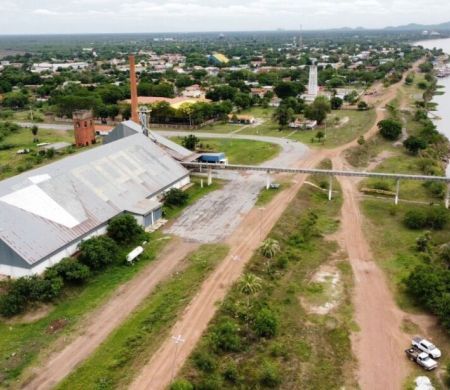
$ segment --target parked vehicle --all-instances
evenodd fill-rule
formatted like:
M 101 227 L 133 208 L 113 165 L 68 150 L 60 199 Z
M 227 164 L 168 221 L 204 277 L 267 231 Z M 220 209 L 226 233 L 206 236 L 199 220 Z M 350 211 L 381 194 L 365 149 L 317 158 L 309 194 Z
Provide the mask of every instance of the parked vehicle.
M 442 357 L 441 356 L 441 351 L 429 341 L 420 337 L 414 337 L 412 340 L 412 346 L 426 353 L 431 357 L 434 359 Z
M 430 371 L 438 367 L 438 363 L 434 360 L 425 352 L 423 352 L 418 349 L 414 347 L 413 347 L 406 350 L 405 351 L 406 354 L 410 360 L 415 362 L 419 365 L 423 367 L 425 370 Z

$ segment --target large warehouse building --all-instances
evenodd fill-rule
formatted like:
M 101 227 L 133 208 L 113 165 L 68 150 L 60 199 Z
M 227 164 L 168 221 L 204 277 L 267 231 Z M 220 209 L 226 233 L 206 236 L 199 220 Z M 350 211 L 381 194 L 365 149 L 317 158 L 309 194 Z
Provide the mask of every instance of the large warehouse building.
M 143 134 L 140 126 L 132 122 L 124 122 L 114 129 L 109 143 L 27 172 L 0 182 L 0 274 L 15 277 L 39 273 L 76 251 L 80 242 L 92 236 L 105 233 L 108 221 L 115 216 L 125 212 L 132 214 L 144 227 L 153 224 L 161 217 L 161 196 L 171 188 L 181 188 L 189 183 L 189 172 L 177 161 L 189 157 L 191 152 L 162 137 L 153 140 Z

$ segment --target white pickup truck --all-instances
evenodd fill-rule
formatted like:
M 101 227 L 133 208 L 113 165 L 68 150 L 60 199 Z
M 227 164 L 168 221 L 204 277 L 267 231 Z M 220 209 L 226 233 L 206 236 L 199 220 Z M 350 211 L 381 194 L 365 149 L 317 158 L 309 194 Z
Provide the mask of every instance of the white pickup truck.
M 441 357 L 441 351 L 429 341 L 420 337 L 414 337 L 411 342 L 412 346 L 418 349 L 423 352 L 427 353 L 431 358 L 436 359 Z
M 419 365 L 423 367 L 425 370 L 430 371 L 434 369 L 438 366 L 437 362 L 431 358 L 430 357 L 426 352 L 422 352 L 415 347 L 413 347 L 406 350 L 405 351 L 405 352 L 407 356 L 410 360 L 415 362 Z

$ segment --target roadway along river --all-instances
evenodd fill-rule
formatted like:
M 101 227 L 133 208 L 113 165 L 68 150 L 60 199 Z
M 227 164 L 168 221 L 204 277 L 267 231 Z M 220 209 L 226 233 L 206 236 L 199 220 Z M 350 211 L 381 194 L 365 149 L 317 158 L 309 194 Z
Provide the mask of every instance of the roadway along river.
M 450 77 L 438 79 L 438 85 L 442 85 L 446 88 L 439 91 L 445 91 L 445 94 L 441 95 L 436 95 L 433 99 L 434 102 L 438 104 L 436 114 L 441 119 L 434 121 L 439 131 L 445 135 L 450 140 Z M 426 40 L 415 43 L 429 49 L 436 48 L 442 48 L 445 53 L 450 54 L 450 38 L 446 39 Z M 450 163 L 447 167 L 447 176 L 450 176 Z

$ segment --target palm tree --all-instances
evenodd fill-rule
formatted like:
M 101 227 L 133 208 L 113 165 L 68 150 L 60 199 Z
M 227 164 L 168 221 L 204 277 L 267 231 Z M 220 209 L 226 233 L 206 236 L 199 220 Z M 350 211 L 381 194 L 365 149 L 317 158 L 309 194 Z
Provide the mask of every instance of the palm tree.
M 241 277 L 239 282 L 240 286 L 240 291 L 245 294 L 248 295 L 252 295 L 259 291 L 262 287 L 262 279 L 257 276 L 251 273 L 246 273 Z
M 251 273 L 246 273 L 240 278 L 239 283 L 240 291 L 246 295 L 247 295 L 247 312 L 245 316 L 247 321 L 249 317 L 250 301 L 250 296 L 256 294 L 262 287 L 262 279 L 255 275 Z M 248 320 L 247 323 L 247 329 L 248 327 Z
M 281 250 L 280 246 L 278 241 L 274 239 L 268 238 L 262 244 L 260 248 L 261 252 L 266 258 L 271 259 Z

